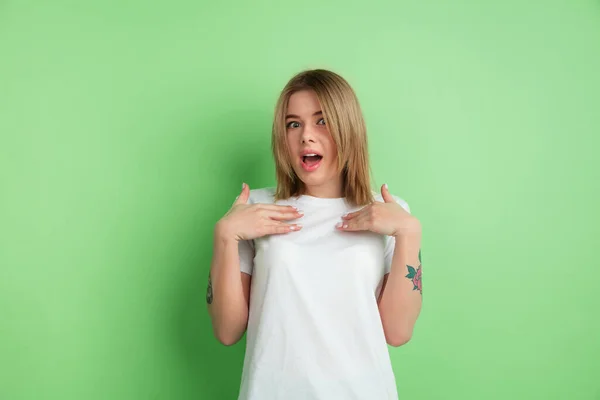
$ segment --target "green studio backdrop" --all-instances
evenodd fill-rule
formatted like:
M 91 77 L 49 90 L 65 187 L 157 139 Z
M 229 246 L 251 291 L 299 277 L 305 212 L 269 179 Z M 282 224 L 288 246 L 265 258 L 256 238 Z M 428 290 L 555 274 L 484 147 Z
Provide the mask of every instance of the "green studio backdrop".
M 200 2 L 196 1 L 129 2 L 0 1 L 0 398 L 4 400 L 235 399 L 237 394 L 246 340 L 227 348 L 214 340 L 204 302 L 214 223 L 226 212 L 244 181 L 254 188 L 275 185 L 270 146 L 272 109 L 280 89 L 293 74 L 305 68 L 330 68 L 349 80 L 359 96 L 368 126 L 375 189 L 387 182 L 392 192 L 406 200 L 423 225 L 424 307 L 412 341 L 390 351 L 402 399 L 600 399 L 599 242 L 600 27 L 600 1 L 431 1 Z

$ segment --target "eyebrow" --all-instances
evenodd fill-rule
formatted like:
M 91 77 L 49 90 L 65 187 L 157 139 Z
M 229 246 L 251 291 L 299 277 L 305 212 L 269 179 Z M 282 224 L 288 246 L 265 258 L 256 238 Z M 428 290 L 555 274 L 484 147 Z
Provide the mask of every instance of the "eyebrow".
M 295 118 L 300 119 L 300 116 L 292 114 L 288 114 L 287 116 L 286 114 L 286 119 L 291 118 Z M 322 111 L 318 111 L 314 113 L 313 112 L 313 116 L 321 115 L 323 114 Z

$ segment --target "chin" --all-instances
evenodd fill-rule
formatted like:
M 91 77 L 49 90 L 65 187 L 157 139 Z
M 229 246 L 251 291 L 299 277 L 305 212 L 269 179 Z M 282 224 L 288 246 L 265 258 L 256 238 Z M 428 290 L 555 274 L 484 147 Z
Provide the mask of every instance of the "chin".
M 323 179 L 317 179 L 319 178 L 313 176 L 305 177 L 300 176 L 301 181 L 306 185 L 309 186 L 319 186 L 325 182 L 325 180 Z
M 324 173 L 322 173 L 326 171 L 317 171 L 310 173 L 301 170 L 295 172 L 304 185 L 311 186 L 320 186 L 324 184 L 333 179 L 333 178 L 328 176 Z

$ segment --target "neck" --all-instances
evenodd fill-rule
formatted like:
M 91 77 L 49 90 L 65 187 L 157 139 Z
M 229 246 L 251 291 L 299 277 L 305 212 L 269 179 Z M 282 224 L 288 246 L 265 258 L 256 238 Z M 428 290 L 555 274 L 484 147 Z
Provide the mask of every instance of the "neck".
M 310 186 L 306 185 L 304 190 L 304 194 L 307 195 L 320 198 L 339 198 L 343 197 L 343 193 L 342 186 L 341 182 L 330 182 L 320 185 L 316 185 Z

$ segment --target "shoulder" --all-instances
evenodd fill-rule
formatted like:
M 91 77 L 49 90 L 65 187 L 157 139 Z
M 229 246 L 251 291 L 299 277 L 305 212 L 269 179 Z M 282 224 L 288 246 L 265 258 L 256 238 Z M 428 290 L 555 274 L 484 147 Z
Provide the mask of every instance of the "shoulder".
M 407 202 L 403 198 L 396 195 L 392 193 L 392 196 L 396 202 L 397 203 L 402 207 L 409 213 L 410 213 L 410 208 Z M 373 194 L 375 201 L 382 202 L 383 202 L 383 198 L 381 193 L 379 192 L 373 191 Z
M 270 204 L 274 202 L 275 191 L 275 187 L 266 187 L 264 188 L 251 189 L 248 201 L 249 204 L 254 204 L 259 203 L 266 204 Z

